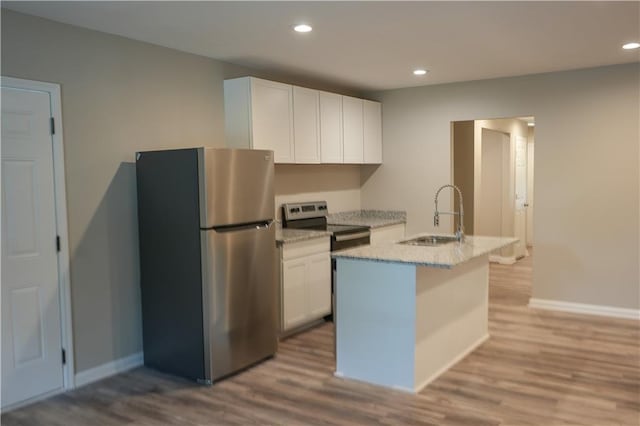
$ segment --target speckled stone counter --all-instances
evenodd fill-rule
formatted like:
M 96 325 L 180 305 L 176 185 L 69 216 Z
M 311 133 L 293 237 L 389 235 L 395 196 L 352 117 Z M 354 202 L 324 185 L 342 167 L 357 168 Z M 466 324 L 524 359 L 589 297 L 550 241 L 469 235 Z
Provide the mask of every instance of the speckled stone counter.
M 344 225 L 349 225 L 368 226 L 372 228 L 375 228 L 398 224 L 406 223 L 406 212 L 402 211 L 365 210 L 357 210 L 355 211 L 341 212 L 329 214 L 327 218 L 329 224 Z
M 402 263 L 431 267 L 450 269 L 457 265 L 468 261 L 472 259 L 489 253 L 494 250 L 510 245 L 518 241 L 516 238 L 486 237 L 478 236 L 467 236 L 463 243 L 453 242 L 432 247 L 426 246 L 416 246 L 396 243 L 371 246 L 363 246 L 352 249 L 332 253 L 332 257 L 338 259 L 342 258 L 368 260 L 383 262 Z M 406 238 L 406 241 L 420 236 L 433 234 L 425 233 Z
M 332 235 L 329 232 L 323 231 L 306 230 L 285 228 L 278 226 L 276 229 L 276 243 L 278 246 L 283 244 L 303 241 L 318 238 Z

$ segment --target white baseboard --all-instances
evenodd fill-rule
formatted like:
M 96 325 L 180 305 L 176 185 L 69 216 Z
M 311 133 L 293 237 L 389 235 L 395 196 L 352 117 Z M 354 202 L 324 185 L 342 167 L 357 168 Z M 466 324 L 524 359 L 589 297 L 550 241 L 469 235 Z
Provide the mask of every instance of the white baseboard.
M 0 413 L 7 413 L 13 410 L 24 407 L 37 402 L 50 398 L 54 396 L 62 393 L 66 391 L 66 389 L 60 388 L 31 398 L 1 407 Z
M 496 255 L 490 255 L 489 258 L 489 262 L 494 263 L 496 263 L 504 265 L 511 265 L 516 263 L 516 259 L 515 256 L 510 256 L 508 257 Z
M 98 366 L 78 373 L 75 376 L 75 384 L 77 388 L 99 380 L 124 372 L 142 365 L 144 364 L 143 353 L 139 352 Z
M 464 358 L 490 338 L 489 334 L 486 334 L 479 339 L 473 343 L 465 350 L 421 383 L 415 386 L 413 392 L 418 393 L 424 388 Z
M 585 304 L 560 301 L 531 298 L 529 301 L 529 307 L 539 309 L 543 309 L 552 310 L 575 313 L 595 315 L 631 319 L 640 320 L 640 310 L 599 305 Z

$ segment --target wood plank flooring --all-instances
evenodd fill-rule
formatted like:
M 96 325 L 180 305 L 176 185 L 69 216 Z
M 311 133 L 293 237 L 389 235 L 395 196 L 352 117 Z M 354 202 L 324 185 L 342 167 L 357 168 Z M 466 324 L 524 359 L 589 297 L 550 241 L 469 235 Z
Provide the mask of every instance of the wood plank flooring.
M 203 387 L 144 368 L 140 368 L 3 415 L 1 425 L 400 425 L 631 425 L 640 426 L 640 322 L 529 309 L 526 305 L 530 296 L 532 260 L 530 256 L 511 266 L 492 265 L 490 272 L 490 339 L 417 395 L 413 395 L 335 378 L 332 374 L 334 370 L 332 324 L 325 324 L 282 342 L 276 357 L 211 387 Z

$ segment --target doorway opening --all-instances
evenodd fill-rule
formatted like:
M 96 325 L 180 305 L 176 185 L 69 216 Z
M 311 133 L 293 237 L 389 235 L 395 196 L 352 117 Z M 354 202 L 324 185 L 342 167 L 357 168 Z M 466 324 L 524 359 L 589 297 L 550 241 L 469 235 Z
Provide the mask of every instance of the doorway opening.
M 451 123 L 452 143 L 452 182 L 462 190 L 465 214 L 463 225 L 467 234 L 472 235 L 514 237 L 519 239 L 518 243 L 490 254 L 490 261 L 505 264 L 513 264 L 519 259 L 528 255 L 533 246 L 533 196 L 535 120 L 533 116 L 507 118 L 458 121 Z M 454 210 L 459 211 L 458 200 L 454 197 Z M 455 227 L 459 218 L 455 217 Z

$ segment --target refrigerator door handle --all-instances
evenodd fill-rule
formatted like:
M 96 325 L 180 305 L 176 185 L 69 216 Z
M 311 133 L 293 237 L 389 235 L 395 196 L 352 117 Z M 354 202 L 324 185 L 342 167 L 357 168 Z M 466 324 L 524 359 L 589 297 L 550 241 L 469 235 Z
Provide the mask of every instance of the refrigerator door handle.
M 241 224 L 227 225 L 216 226 L 205 228 L 201 228 L 201 230 L 208 231 L 213 231 L 219 233 L 223 233 L 240 231 L 254 229 L 270 229 L 273 220 L 265 220 L 261 221 Z

